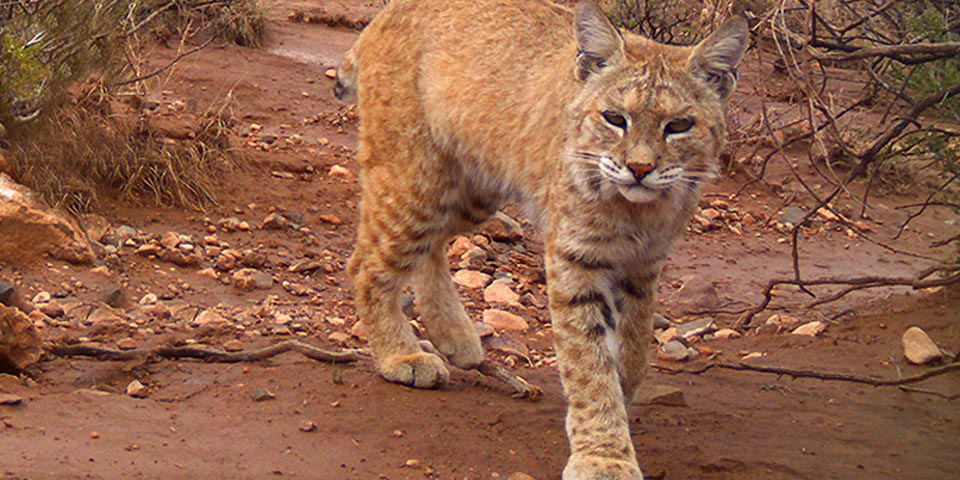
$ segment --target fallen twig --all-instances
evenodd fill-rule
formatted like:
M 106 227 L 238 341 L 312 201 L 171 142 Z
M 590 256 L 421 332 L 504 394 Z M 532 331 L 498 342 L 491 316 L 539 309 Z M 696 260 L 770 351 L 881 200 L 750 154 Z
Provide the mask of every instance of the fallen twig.
M 526 399 L 536 402 L 542 397 L 542 389 L 534 385 L 529 384 L 526 380 L 518 376 L 512 375 L 499 365 L 488 360 L 484 360 L 477 368 L 479 372 L 502 382 L 514 389 L 513 397 L 519 399 Z
M 771 366 L 751 365 L 740 362 L 713 362 L 687 369 L 673 369 L 657 365 L 652 367 L 664 373 L 673 374 L 701 374 L 714 368 L 742 371 L 749 371 L 785 375 L 795 378 L 815 378 L 825 380 L 831 380 L 865 384 L 873 386 L 900 386 L 919 382 L 933 377 L 960 370 L 960 362 L 955 362 L 931 369 L 916 375 L 894 379 L 881 379 L 859 375 L 817 371 L 778 366 Z
M 121 350 L 94 344 L 53 345 L 47 350 L 52 354 L 62 356 L 82 356 L 114 361 L 124 361 L 148 358 L 182 359 L 189 358 L 220 363 L 232 363 L 251 362 L 266 359 L 290 351 L 294 351 L 312 359 L 328 363 L 348 363 L 357 361 L 361 356 L 355 351 L 339 352 L 322 349 L 296 340 L 288 340 L 277 344 L 255 350 L 235 352 L 228 352 L 200 346 L 181 346 L 177 347 L 165 346 L 141 349 Z

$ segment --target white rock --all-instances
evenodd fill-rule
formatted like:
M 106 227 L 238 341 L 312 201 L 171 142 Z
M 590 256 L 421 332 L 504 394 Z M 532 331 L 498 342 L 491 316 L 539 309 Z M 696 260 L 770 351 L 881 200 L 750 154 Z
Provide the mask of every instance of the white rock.
M 813 321 L 802 325 L 793 330 L 790 334 L 815 337 L 825 331 L 827 327 L 826 323 L 819 321 Z
M 726 329 L 721 329 L 714 333 L 715 338 L 720 339 L 731 339 L 740 338 L 742 335 L 738 331 L 730 329 L 724 328 Z
M 141 306 L 149 306 L 156 305 L 158 301 L 158 296 L 152 293 L 147 293 L 139 300 L 138 304 Z
M 143 398 L 148 395 L 148 391 L 147 387 L 142 384 L 139 380 L 134 380 L 129 383 L 126 389 L 126 393 L 130 396 L 136 398 Z
M 491 304 L 503 304 L 507 305 L 512 304 L 516 304 L 519 300 L 519 295 L 510 288 L 508 284 L 494 282 L 484 290 L 484 301 Z
M 493 327 L 498 330 L 507 331 L 526 331 L 529 327 L 528 323 L 521 317 L 512 313 L 497 309 L 490 309 L 483 312 L 482 316 L 483 322 Z
M 918 364 L 924 364 L 939 360 L 944 356 L 941 351 L 925 331 L 918 327 L 914 326 L 906 330 L 902 337 L 902 342 L 905 356 L 911 363 Z
M 453 277 L 454 282 L 459 285 L 469 289 L 477 289 L 482 288 L 488 284 L 493 280 L 491 276 L 475 270 L 464 269 L 456 272 Z

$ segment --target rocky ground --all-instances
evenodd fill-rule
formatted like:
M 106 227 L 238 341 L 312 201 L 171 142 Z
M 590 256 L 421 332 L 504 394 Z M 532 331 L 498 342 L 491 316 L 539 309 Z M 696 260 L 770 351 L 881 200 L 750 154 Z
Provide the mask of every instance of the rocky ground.
M 359 191 L 354 155 L 357 123 L 355 112 L 333 100 L 328 74 L 375 8 L 360 1 L 275 3 L 267 47 L 257 50 L 221 44 L 184 59 L 151 86 L 154 114 L 170 132 L 189 131 L 196 113 L 227 98 L 237 131 L 233 144 L 246 161 L 224 166 L 216 205 L 202 211 L 150 207 L 133 198 L 106 199 L 98 213 L 81 222 L 98 261 L 83 264 L 83 245 L 52 256 L 23 255 L 0 266 L 2 317 L 34 327 L 49 349 L 83 345 L 123 360 L 47 354 L 23 376 L 0 375 L 0 471 L 4 479 L 153 478 L 557 478 L 568 454 L 562 425 L 564 411 L 545 303 L 542 249 L 535 229 L 510 207 L 474 235 L 455 238 L 447 252 L 456 282 L 489 352 L 488 359 L 544 389 L 540 402 L 512 399 L 510 387 L 474 372 L 454 371 L 450 386 L 438 391 L 414 391 L 377 378 L 369 359 L 328 363 L 290 352 L 257 361 L 226 364 L 181 358 L 139 357 L 130 353 L 181 348 L 242 354 L 292 339 L 332 351 L 362 352 L 366 337 L 353 309 L 344 264 L 351 250 Z M 651 478 L 884 478 L 947 479 L 960 470 L 960 420 L 955 373 L 938 376 L 904 389 L 716 368 L 699 374 L 668 373 L 716 361 L 885 378 L 909 376 L 935 368 L 960 350 L 960 292 L 956 289 L 874 289 L 813 309 L 802 308 L 810 299 L 794 289 L 778 289 L 773 310 L 762 312 L 748 330 L 739 326 L 734 312 L 756 304 L 768 279 L 790 276 L 789 228 L 811 207 L 787 168 L 773 166 L 767 182 L 747 186 L 735 175 L 710 186 L 699 213 L 669 259 L 660 291 L 660 313 L 651 379 L 660 395 L 631 408 L 631 427 L 641 464 Z M 895 207 L 916 202 L 919 192 L 907 191 L 876 198 L 863 219 L 854 201 L 837 202 L 836 211 L 856 221 L 849 227 L 828 211 L 818 213 L 803 231 L 800 253 L 807 276 L 909 276 L 928 264 L 866 242 L 859 233 L 890 239 L 907 214 Z M 912 223 L 901 244 L 923 255 L 942 255 L 929 242 L 958 233 L 949 211 L 934 211 Z M 754 79 L 771 77 L 762 65 L 743 71 L 743 89 L 730 114 L 741 119 L 756 115 Z M 920 326 L 937 345 L 925 355 L 943 358 L 905 359 L 901 336 L 912 326 Z M 175 57 L 177 52 L 160 46 L 150 54 L 158 66 Z M 417 329 L 415 300 L 410 296 L 405 307 Z M 16 253 L 38 242 L 17 240 Z

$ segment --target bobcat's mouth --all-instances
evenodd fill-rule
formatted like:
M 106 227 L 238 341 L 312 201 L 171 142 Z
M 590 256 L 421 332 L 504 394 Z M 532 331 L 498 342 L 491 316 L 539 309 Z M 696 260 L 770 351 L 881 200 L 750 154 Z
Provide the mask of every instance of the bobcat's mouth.
M 618 185 L 617 188 L 621 195 L 627 200 L 634 203 L 646 203 L 654 201 L 663 194 L 666 190 L 657 190 L 648 188 L 641 183 L 643 182 L 638 182 L 633 185 Z

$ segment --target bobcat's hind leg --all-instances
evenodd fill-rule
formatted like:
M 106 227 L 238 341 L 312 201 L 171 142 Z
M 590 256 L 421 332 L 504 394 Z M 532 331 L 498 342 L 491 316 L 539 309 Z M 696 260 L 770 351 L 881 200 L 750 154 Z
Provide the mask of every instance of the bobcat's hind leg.
M 415 276 L 414 285 L 422 320 L 434 345 L 456 366 L 466 369 L 476 368 L 483 360 L 483 350 L 479 336 L 464 309 L 452 280 L 449 267 L 444 250 L 445 242 L 436 242 L 434 247 L 426 256 Z
M 391 213 L 382 211 L 373 202 L 362 202 L 356 249 L 349 262 L 348 271 L 352 280 L 357 313 L 364 325 L 376 362 L 378 373 L 389 381 L 419 388 L 436 388 L 447 382 L 450 374 L 440 357 L 423 351 L 411 327 L 401 310 L 400 294 L 405 282 L 422 262 L 424 255 L 431 246 L 422 243 L 423 239 L 398 226 L 397 222 L 383 222 L 383 218 Z

